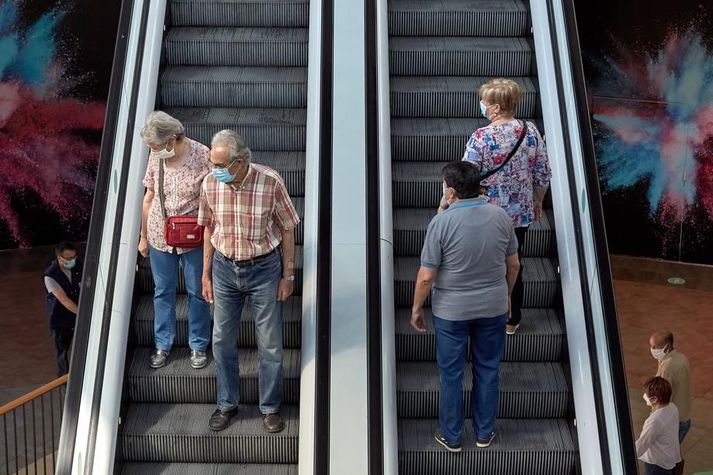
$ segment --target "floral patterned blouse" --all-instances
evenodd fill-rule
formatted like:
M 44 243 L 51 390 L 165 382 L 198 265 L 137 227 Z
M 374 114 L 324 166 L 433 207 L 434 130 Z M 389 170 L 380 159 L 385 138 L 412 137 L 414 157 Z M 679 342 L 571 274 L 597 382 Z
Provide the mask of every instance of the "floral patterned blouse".
M 533 195 L 533 186 L 545 187 L 549 185 L 551 172 L 544 141 L 534 124 L 527 122 L 527 133 L 519 149 L 508 163 L 499 171 L 485 180 L 483 184 L 487 189 L 486 193 L 490 203 L 500 205 L 511 218 L 514 227 L 525 227 L 534 222 Z M 506 158 L 517 142 L 522 131 L 521 122 L 515 119 L 498 125 L 489 125 L 476 130 L 467 143 L 463 159 L 478 165 L 483 173 L 497 168 Z
M 184 163 L 179 168 L 164 167 L 164 184 L 165 204 L 167 216 L 182 215 L 198 215 L 198 210 L 201 186 L 203 179 L 211 170 L 208 147 L 196 141 L 186 138 L 190 147 Z M 155 193 L 149 212 L 147 226 L 147 238 L 150 245 L 157 250 L 165 252 L 173 252 L 173 247 L 166 245 L 164 231 L 164 220 L 162 214 L 159 195 L 159 160 L 149 156 L 149 161 L 143 184 Z M 177 253 L 181 254 L 192 249 L 176 248 Z

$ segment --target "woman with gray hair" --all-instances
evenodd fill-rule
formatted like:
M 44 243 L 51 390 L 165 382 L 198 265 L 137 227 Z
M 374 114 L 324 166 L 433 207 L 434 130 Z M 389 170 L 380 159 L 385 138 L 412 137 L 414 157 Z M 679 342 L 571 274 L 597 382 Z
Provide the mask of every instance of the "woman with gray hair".
M 190 216 L 198 213 L 201 186 L 203 179 L 210 171 L 208 147 L 185 136 L 184 127 L 179 120 L 162 111 L 154 111 L 149 115 L 141 132 L 142 139 L 150 149 L 149 161 L 144 181 L 146 192 L 144 198 L 139 252 L 145 257 L 149 257 L 155 286 L 154 301 L 154 327 L 155 349 L 150 358 L 150 366 L 155 369 L 164 366 L 173 345 L 176 331 L 176 292 L 178 281 L 178 267 L 182 264 L 189 305 L 188 318 L 192 368 L 200 369 L 207 365 L 206 351 L 210 336 L 210 309 L 202 295 L 201 282 L 203 266 L 203 247 L 183 248 L 170 246 L 167 242 L 164 225 L 167 216 Z

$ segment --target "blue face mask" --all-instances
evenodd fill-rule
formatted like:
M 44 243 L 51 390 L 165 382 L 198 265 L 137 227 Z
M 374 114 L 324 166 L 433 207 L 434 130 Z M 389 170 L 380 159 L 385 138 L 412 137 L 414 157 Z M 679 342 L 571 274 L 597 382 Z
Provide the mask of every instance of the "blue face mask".
M 481 100 L 480 103 L 480 108 L 482 116 L 486 118 L 487 119 L 489 119 L 489 117 L 487 113 L 487 108 L 488 108 Z
M 230 174 L 227 168 L 215 168 L 211 171 L 216 180 L 224 183 L 228 183 L 232 182 L 235 178 L 236 174 Z
M 66 269 L 70 270 L 74 268 L 76 264 L 76 259 L 71 259 L 73 260 L 66 260 L 64 266 Z

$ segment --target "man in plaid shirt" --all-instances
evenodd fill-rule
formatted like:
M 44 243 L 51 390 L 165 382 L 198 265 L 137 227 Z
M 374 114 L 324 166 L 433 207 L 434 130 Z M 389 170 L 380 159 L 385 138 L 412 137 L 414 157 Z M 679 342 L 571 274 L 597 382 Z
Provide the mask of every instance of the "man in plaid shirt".
M 202 287 L 204 298 L 214 306 L 213 352 L 217 371 L 217 409 L 210 418 L 209 427 L 216 432 L 225 429 L 239 408 L 239 370 L 237 340 L 242 309 L 246 296 L 250 297 L 259 344 L 259 376 L 260 410 L 263 415 L 263 426 L 267 432 L 281 432 L 285 426 L 280 414 L 283 362 L 283 329 L 281 301 L 285 300 L 293 293 L 295 240 L 294 229 L 300 222 L 280 174 L 268 167 L 251 163 L 251 152 L 240 135 L 231 130 L 222 130 L 213 137 L 210 156 L 213 171 L 203 180 L 198 218 L 198 224 L 205 226 Z

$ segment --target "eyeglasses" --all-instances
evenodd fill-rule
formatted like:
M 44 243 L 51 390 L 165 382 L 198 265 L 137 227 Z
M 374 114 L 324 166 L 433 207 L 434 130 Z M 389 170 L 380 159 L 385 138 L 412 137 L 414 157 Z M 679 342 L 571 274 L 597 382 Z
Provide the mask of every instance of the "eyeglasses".
M 210 162 L 213 168 L 216 169 L 226 169 L 232 166 L 238 159 L 236 158 L 234 159 L 226 165 L 219 165 L 215 164 L 212 162 Z

